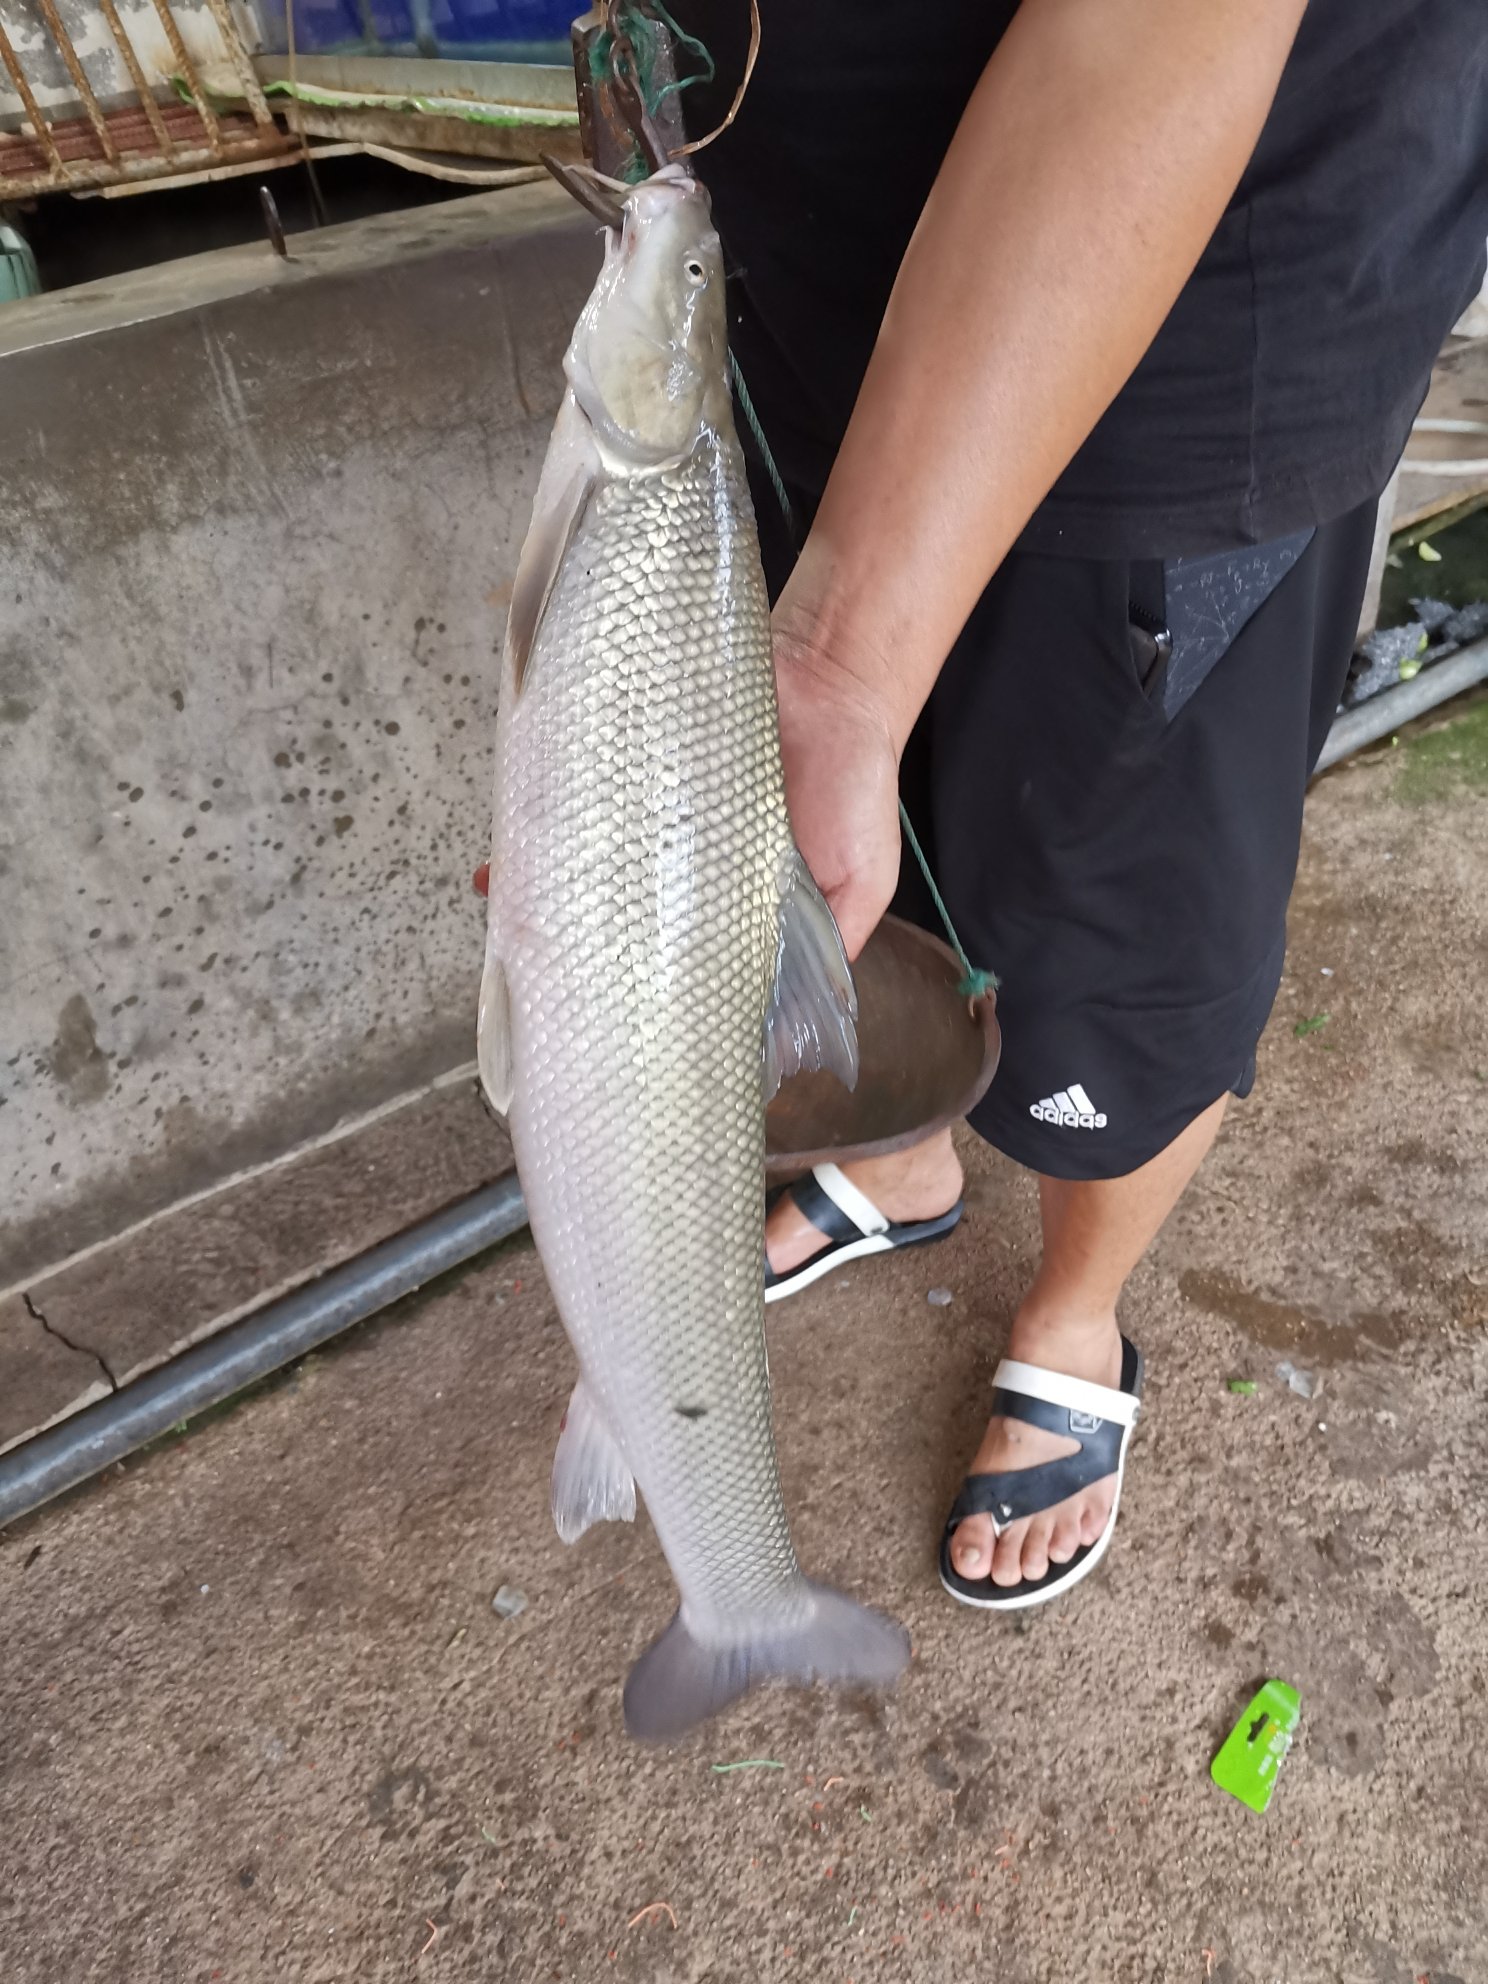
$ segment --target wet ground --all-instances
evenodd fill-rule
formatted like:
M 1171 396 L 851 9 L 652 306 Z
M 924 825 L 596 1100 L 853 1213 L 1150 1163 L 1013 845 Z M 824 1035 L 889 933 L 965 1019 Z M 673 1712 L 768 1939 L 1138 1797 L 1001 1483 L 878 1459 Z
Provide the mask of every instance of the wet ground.
M 636 1984 L 1100 1979 L 1111 1984 L 1480 1984 L 1488 1975 L 1483 1839 L 1488 1836 L 1488 1022 L 1488 702 L 1463 719 L 1331 775 L 1313 796 L 1290 968 L 1251 1099 L 1131 1287 L 1124 1320 L 1149 1357 L 1149 1400 L 1108 1565 L 1063 1604 L 1018 1626 L 965 1614 L 942 1596 L 932 1570 L 936 1532 L 983 1413 L 1001 1328 L 1030 1264 L 1035 1230 L 1026 1187 L 999 1159 L 974 1154 L 971 1216 L 940 1250 L 852 1268 L 772 1313 L 772 1365 L 787 1492 L 807 1566 L 900 1613 L 914 1632 L 915 1662 L 893 1699 L 758 1696 L 673 1753 L 639 1751 L 619 1729 L 622 1674 L 671 1610 L 665 1574 L 647 1528 L 602 1530 L 565 1551 L 546 1517 L 546 1473 L 572 1365 L 531 1248 L 515 1244 L 407 1304 L 278 1383 L 0 1538 L 0 1974 L 17 1984 L 629 1980 Z M 1299 1687 L 1303 1722 L 1270 1813 L 1253 1816 L 1209 1783 L 1208 1761 L 1263 1677 Z M 526 1593 L 528 1609 L 504 1621 L 490 1603 L 503 1583 Z M 1307 1400 L 1275 1375 L 1284 1358 L 1318 1382 Z

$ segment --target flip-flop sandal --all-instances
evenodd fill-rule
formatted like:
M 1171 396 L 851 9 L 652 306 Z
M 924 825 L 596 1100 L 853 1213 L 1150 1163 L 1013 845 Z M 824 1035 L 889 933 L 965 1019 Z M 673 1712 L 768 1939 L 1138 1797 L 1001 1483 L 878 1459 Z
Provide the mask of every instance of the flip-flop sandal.
M 947 1212 L 929 1221 L 894 1223 L 835 1165 L 823 1162 L 792 1183 L 770 1194 L 766 1208 L 788 1195 L 807 1220 L 828 1239 L 829 1244 L 796 1267 L 778 1275 L 765 1263 L 765 1301 L 774 1302 L 805 1288 L 825 1274 L 865 1256 L 936 1240 L 948 1234 L 961 1219 L 965 1204 L 959 1198 Z
M 1043 1603 L 1066 1592 L 1095 1568 L 1108 1547 L 1116 1522 L 1128 1445 L 1140 1408 L 1144 1360 L 1124 1335 L 1119 1391 L 1014 1360 L 1002 1359 L 995 1375 L 991 1412 L 1079 1442 L 1078 1452 L 1021 1470 L 967 1476 L 947 1520 L 938 1556 L 943 1587 L 962 1604 L 1007 1612 Z M 1045 1511 L 1111 1474 L 1116 1481 L 1108 1522 L 1093 1543 L 1081 1546 L 1067 1563 L 1051 1565 L 1043 1577 L 1009 1586 L 995 1585 L 990 1578 L 966 1579 L 953 1567 L 950 1541 L 960 1522 L 974 1515 L 989 1515 L 996 1535 L 1018 1520 Z

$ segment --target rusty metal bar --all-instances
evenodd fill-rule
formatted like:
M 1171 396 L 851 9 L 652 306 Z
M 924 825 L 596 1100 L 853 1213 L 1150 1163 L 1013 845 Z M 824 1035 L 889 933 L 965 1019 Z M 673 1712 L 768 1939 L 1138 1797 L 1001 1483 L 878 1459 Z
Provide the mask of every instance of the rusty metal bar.
M 113 0 L 97 0 L 101 11 L 127 67 L 142 107 L 158 144 L 166 158 L 175 158 L 175 149 L 135 50 L 118 14 Z
M 119 156 L 100 107 L 59 15 L 53 0 L 38 0 L 38 4 L 54 41 L 67 67 L 105 158 L 116 167 L 119 163 Z
M 209 143 L 216 157 L 225 157 L 220 127 L 207 99 L 167 0 L 154 0 L 156 10 L 171 46 L 173 55 L 184 77 L 196 108 L 206 129 Z
M 241 161 L 261 162 L 264 157 L 264 142 L 257 136 L 224 143 L 211 155 L 204 146 L 192 153 L 179 148 L 175 162 L 155 153 L 126 158 L 117 169 L 98 157 L 63 163 L 47 180 L 37 174 L 7 175 L 0 166 L 0 199 L 25 198 L 44 191 L 90 192 L 115 188 L 124 183 L 140 185 L 151 180 L 172 178 L 196 164 L 214 159 L 226 163 Z M 290 162 L 299 163 L 298 145 Z M 290 150 L 287 140 L 279 150 Z
M 273 116 L 246 50 L 239 37 L 226 0 L 207 0 L 208 7 L 219 28 L 230 58 L 242 84 L 243 93 L 255 120 L 261 126 L 273 125 Z M 292 0 L 286 0 L 286 5 L 292 5 Z
M 0 23 L 0 58 L 14 83 L 39 145 L 49 160 L 53 179 L 60 182 L 65 176 L 65 169 L 48 123 L 40 109 L 2 23 Z
M 198 169 L 178 170 L 168 176 L 172 189 L 212 183 L 253 174 L 265 174 L 281 169 L 301 166 L 303 161 L 298 146 L 286 147 L 266 154 L 258 150 L 250 157 L 226 164 L 206 163 Z M 74 191 L 73 197 L 81 199 L 103 198 L 111 200 L 130 197 L 154 190 L 154 181 L 127 180 L 120 183 Z M 349 157 L 376 149 L 355 143 L 344 142 L 317 146 L 314 155 L 318 163 L 322 158 Z M 528 176 L 523 169 L 517 168 L 512 177 Z M 455 176 L 439 171 L 435 177 Z

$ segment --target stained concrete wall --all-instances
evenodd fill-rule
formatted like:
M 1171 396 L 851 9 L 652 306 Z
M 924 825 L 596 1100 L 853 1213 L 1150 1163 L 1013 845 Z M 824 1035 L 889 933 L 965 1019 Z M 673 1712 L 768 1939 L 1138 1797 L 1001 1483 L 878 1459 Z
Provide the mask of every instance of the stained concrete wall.
M 241 1169 L 279 1157 L 471 1059 L 482 920 L 468 878 L 487 841 L 496 644 L 536 475 L 562 383 L 558 359 L 598 258 L 593 230 L 556 190 L 536 186 L 294 237 L 288 264 L 261 247 L 230 250 L 18 305 L 0 315 L 0 1290 Z

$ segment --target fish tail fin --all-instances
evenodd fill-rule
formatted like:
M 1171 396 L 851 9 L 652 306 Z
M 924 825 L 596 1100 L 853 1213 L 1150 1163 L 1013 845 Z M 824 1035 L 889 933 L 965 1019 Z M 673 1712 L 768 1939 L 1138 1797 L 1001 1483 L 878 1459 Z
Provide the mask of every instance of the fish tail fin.
M 900 1624 L 823 1585 L 809 1584 L 810 1610 L 784 1627 L 772 1618 L 750 1633 L 746 1620 L 741 1637 L 722 1644 L 705 1644 L 691 1634 L 680 1612 L 633 1666 L 623 1693 L 628 1733 L 642 1741 L 674 1741 L 765 1680 L 777 1680 L 886 1688 L 899 1678 L 910 1656 L 909 1636 Z
M 561 1426 L 552 1474 L 551 1505 L 556 1528 L 563 1543 L 575 1543 L 593 1523 L 606 1520 L 633 1521 L 636 1510 L 635 1480 L 583 1378 L 575 1386 Z

